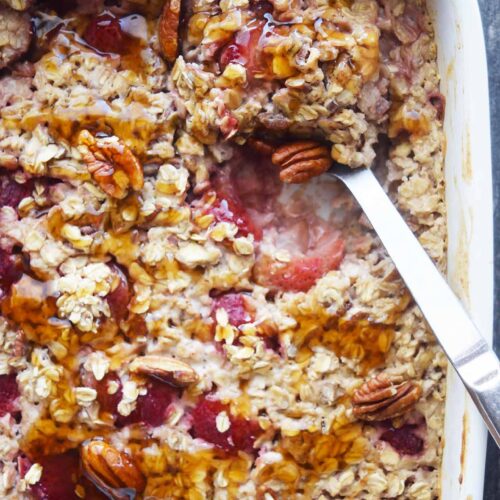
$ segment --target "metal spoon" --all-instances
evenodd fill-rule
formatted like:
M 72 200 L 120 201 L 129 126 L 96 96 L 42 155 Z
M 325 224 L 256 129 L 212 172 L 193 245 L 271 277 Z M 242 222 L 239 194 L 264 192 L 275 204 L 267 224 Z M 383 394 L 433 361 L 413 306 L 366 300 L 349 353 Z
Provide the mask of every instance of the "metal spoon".
M 409 228 L 371 171 L 367 169 L 353 169 L 340 165 L 336 165 L 327 172 L 342 181 L 355 197 L 381 240 L 448 358 L 460 377 L 483 418 L 496 443 L 500 448 L 500 364 L 498 358 L 479 332 L 466 312 L 462 305 Z

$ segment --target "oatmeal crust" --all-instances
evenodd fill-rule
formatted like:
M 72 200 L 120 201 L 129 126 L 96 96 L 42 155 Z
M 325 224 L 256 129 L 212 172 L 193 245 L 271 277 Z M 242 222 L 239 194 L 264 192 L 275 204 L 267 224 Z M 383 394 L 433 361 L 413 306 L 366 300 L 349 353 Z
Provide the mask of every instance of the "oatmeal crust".
M 181 4 L 135 0 L 116 2 L 104 12 L 103 2 L 78 3 L 60 19 L 53 11 L 19 12 L 2 5 L 0 17 L 17 36 L 0 47 L 0 59 L 7 67 L 0 78 L 0 304 L 0 497 L 39 499 L 48 491 L 81 498 L 135 491 L 137 498 L 258 499 L 401 498 L 431 500 L 438 497 L 444 411 L 446 360 L 373 230 L 348 192 L 337 181 L 314 177 L 336 161 L 355 167 L 371 165 L 424 247 L 442 270 L 446 265 L 446 221 L 443 167 L 443 114 L 433 30 L 422 0 L 291 1 L 197 0 Z M 31 15 L 37 28 L 34 44 L 41 50 L 22 60 L 31 36 L 23 37 Z

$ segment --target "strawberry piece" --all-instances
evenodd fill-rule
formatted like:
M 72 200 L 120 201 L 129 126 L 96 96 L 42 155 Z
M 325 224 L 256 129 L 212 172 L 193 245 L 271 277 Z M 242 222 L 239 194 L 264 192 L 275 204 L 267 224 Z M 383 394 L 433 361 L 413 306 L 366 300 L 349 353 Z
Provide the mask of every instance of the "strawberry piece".
M 33 180 L 29 180 L 23 183 L 16 182 L 13 176 L 2 174 L 0 182 L 0 207 L 8 206 L 16 209 L 21 201 L 32 194 L 34 184 Z
M 396 429 L 394 428 L 384 431 L 380 437 L 380 440 L 387 442 L 401 455 L 416 455 L 422 452 L 424 445 L 424 440 L 418 436 L 413 432 L 418 426 L 409 424 Z
M 273 10 L 273 5 L 266 0 L 251 0 L 250 4 L 250 8 L 255 14 L 258 19 L 263 19 L 266 14 L 272 14 Z
M 228 293 L 214 299 L 212 306 L 212 318 L 215 318 L 216 311 L 219 309 L 223 309 L 227 312 L 229 323 L 234 326 L 238 327 L 243 324 L 254 320 L 247 310 L 245 300 L 243 295 L 238 293 Z
M 213 181 L 214 188 L 217 198 L 213 205 L 209 208 L 208 212 L 214 215 L 217 222 L 230 222 L 235 224 L 239 230 L 239 235 L 244 236 L 253 233 L 255 238 L 258 240 L 263 236 L 261 230 L 255 227 L 236 190 L 231 175 L 231 170 L 228 168 L 222 168 L 217 173 Z
M 119 278 L 119 284 L 114 290 L 107 295 L 106 299 L 109 305 L 112 319 L 114 319 L 118 324 L 127 317 L 128 311 L 128 307 L 131 297 L 131 293 L 127 278 L 125 274 L 118 265 L 114 264 L 110 266 L 112 270 Z
M 267 336 L 262 336 L 262 338 L 267 349 L 269 349 L 277 353 L 278 354 L 280 354 L 281 346 L 280 342 L 279 337 L 278 335 L 265 335 Z
M 109 413 L 113 415 L 117 415 L 117 407 L 122 398 L 122 385 L 119 377 L 115 372 L 107 373 L 102 380 L 98 381 L 95 379 L 93 374 L 89 372 L 85 372 L 82 376 L 83 384 L 96 390 L 97 394 L 96 398 L 100 406 L 101 411 Z M 117 386 L 119 388 L 111 394 L 109 391 L 113 386 Z
M 257 282 L 261 285 L 280 290 L 297 292 L 302 291 L 306 291 L 314 285 L 318 279 L 331 270 L 337 269 L 342 261 L 344 254 L 344 242 L 338 234 L 334 233 L 324 242 L 311 251 L 306 251 L 306 255 L 293 258 L 290 262 L 285 264 L 274 261 L 265 255 L 260 258 L 256 264 L 254 270 L 254 275 Z
M 120 427 L 137 423 L 142 423 L 152 427 L 156 427 L 164 423 L 168 415 L 169 406 L 179 394 L 178 390 L 168 384 L 155 379 L 151 379 L 146 386 L 147 390 L 147 394 L 143 396 L 138 397 L 135 410 L 129 415 L 125 417 L 118 415 L 116 422 L 117 426 Z
M 16 374 L 10 374 L 6 375 L 0 375 L 0 417 L 5 415 L 9 413 L 14 413 L 20 410 L 17 403 L 19 396 L 19 391 L 16 378 Z
M 41 478 L 36 484 L 31 486 L 30 490 L 35 499 L 40 500 L 78 500 L 75 490 L 79 473 L 79 455 L 77 450 L 71 450 L 62 454 L 45 456 L 35 461 L 40 464 L 43 469 Z M 24 457 L 19 459 L 19 464 L 20 476 L 24 476 L 31 466 L 33 462 Z
M 143 423 L 152 427 L 156 427 L 163 424 L 168 414 L 168 408 L 173 401 L 179 394 L 178 389 L 164 382 L 154 379 L 149 380 L 146 385 L 147 394 L 139 396 L 136 402 L 136 407 L 129 416 L 124 416 L 119 413 L 117 408 L 123 396 L 122 385 L 121 381 L 117 374 L 112 372 L 108 373 L 101 381 L 97 381 L 91 372 L 84 372 L 82 375 L 82 382 L 85 386 L 93 388 L 97 391 L 97 400 L 100 406 L 101 410 L 112 414 L 115 418 L 115 423 L 117 427 L 122 427 L 138 423 Z M 112 395 L 109 392 L 110 383 L 118 384 L 118 389 Z
M 15 283 L 21 278 L 23 273 L 18 264 L 12 255 L 4 250 L 0 248 L 0 297 L 2 296 L 2 292 L 7 293 L 9 292 L 11 286 Z
M 90 46 L 102 53 L 114 53 L 118 54 L 121 52 L 124 45 L 125 37 L 120 25 L 119 19 L 107 13 L 105 13 L 95 17 L 91 20 L 84 33 L 83 38 Z
M 213 214 L 218 222 L 232 222 L 238 227 L 240 236 L 246 236 L 252 232 L 256 241 L 261 240 L 264 228 L 274 218 L 273 209 L 276 199 L 282 188 L 276 169 L 269 159 L 248 149 L 242 149 L 235 154 L 230 163 L 219 169 L 213 177 L 212 182 L 217 198 L 214 204 L 209 208 L 208 212 Z
M 261 38 L 264 34 L 265 22 L 260 20 L 252 22 L 234 35 L 232 41 L 223 48 L 219 56 L 219 61 L 223 70 L 229 63 L 236 63 L 245 67 L 247 71 L 247 76 L 251 79 L 265 72 L 265 67 L 262 60 L 262 52 L 259 46 L 261 41 Z
M 192 419 L 192 424 L 191 433 L 193 437 L 202 439 L 225 451 L 230 452 L 244 451 L 248 453 L 254 453 L 254 443 L 261 431 L 257 423 L 238 417 L 231 416 L 228 406 L 218 401 L 203 398 L 192 411 L 191 415 Z M 231 424 L 228 430 L 221 432 L 217 429 L 216 422 L 217 417 L 222 411 L 226 412 L 230 420 Z

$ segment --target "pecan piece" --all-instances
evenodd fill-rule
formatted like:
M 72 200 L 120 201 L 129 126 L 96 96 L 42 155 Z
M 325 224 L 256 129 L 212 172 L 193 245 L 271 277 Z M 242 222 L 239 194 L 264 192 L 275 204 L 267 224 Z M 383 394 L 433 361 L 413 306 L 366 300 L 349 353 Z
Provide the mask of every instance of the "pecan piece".
M 199 378 L 197 374 L 193 368 L 187 364 L 181 361 L 176 359 L 158 355 L 146 355 L 134 359 L 128 368 L 132 372 L 155 377 L 178 386 L 184 386 L 198 382 Z
M 272 156 L 276 149 L 276 146 L 269 142 L 264 140 L 252 137 L 249 137 L 247 141 L 248 146 L 253 150 L 258 153 L 265 156 Z
M 102 440 L 97 439 L 93 439 L 82 445 L 81 452 L 81 457 L 84 470 L 88 478 L 92 481 L 111 498 L 118 499 L 129 499 L 132 489 L 136 494 L 144 491 L 146 484 L 145 478 L 141 471 L 133 459 L 127 454 L 118 450 L 111 445 Z
M 280 180 L 286 183 L 303 183 L 323 173 L 329 169 L 333 161 L 327 146 L 315 141 L 308 140 L 297 141 L 278 147 L 272 155 L 272 162 L 280 168 Z
M 178 34 L 180 14 L 181 4 L 181 0 L 166 0 L 159 20 L 158 33 L 162 54 L 168 62 L 172 62 L 176 60 L 178 49 Z
M 357 390 L 356 390 L 352 399 L 353 405 L 353 413 L 358 419 L 369 421 L 379 421 L 400 416 L 410 410 L 418 400 L 422 393 L 421 386 L 412 381 L 404 381 L 402 377 L 388 377 L 384 372 L 367 381 Z
M 144 181 L 143 170 L 139 161 L 128 147 L 116 136 L 100 137 L 96 137 L 86 130 L 82 130 L 79 135 L 78 140 L 78 144 L 83 148 L 83 158 L 94 180 L 98 183 L 102 190 L 112 197 L 122 199 L 126 196 L 129 188 L 137 191 L 143 188 Z

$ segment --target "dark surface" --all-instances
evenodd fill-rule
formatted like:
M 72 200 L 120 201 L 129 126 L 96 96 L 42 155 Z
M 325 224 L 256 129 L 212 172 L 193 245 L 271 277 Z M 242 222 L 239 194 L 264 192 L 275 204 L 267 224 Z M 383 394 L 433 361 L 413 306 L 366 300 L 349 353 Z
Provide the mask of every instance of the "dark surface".
M 500 317 L 499 310 L 500 302 L 499 298 L 500 282 L 500 167 L 500 60 L 498 56 L 500 49 L 500 0 L 479 0 L 482 13 L 488 56 L 491 115 L 492 154 L 494 181 L 495 239 L 495 324 L 494 328 L 495 336 L 494 344 L 497 353 L 500 353 Z M 489 438 L 488 446 L 484 495 L 484 500 L 500 500 L 500 452 L 496 447 L 493 441 Z

